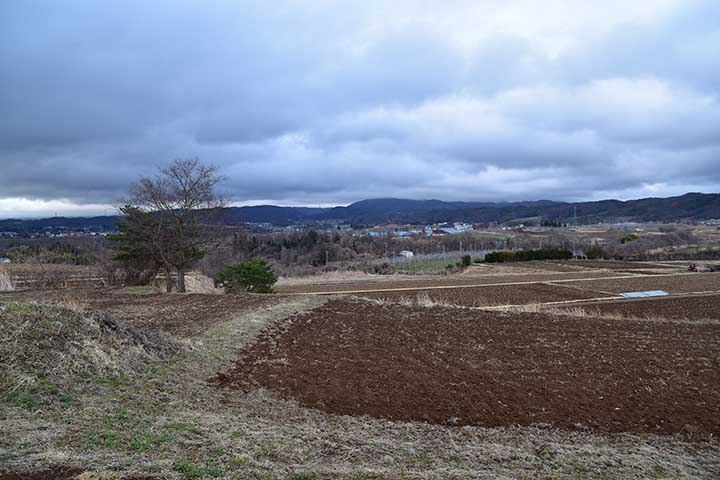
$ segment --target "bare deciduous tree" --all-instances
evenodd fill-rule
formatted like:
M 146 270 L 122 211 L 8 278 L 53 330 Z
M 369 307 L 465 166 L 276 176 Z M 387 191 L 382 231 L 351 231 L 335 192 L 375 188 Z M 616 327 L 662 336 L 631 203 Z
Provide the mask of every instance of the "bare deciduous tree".
M 211 243 L 212 233 L 217 227 L 225 202 L 215 189 L 223 179 L 219 174 L 217 166 L 201 164 L 198 159 L 177 159 L 167 167 L 161 169 L 154 178 L 141 177 L 139 181 L 130 188 L 130 204 L 135 207 L 153 216 L 154 221 L 148 222 L 146 239 L 149 244 L 146 249 L 164 266 L 168 280 L 173 269 L 177 272 L 177 292 L 185 292 L 184 274 L 195 262 L 203 257 Z

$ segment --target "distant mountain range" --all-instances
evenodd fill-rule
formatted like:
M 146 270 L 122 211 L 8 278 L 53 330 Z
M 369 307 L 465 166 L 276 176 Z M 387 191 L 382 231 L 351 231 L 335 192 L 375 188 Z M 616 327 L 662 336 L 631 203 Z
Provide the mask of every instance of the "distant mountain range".
M 346 223 L 354 226 L 392 224 L 428 224 L 446 222 L 494 223 L 551 221 L 565 223 L 576 219 L 579 224 L 589 224 L 601 222 L 646 222 L 650 221 L 665 222 L 688 220 L 720 219 L 720 194 L 689 193 L 681 196 L 665 198 L 648 198 L 628 201 L 608 200 L 579 203 L 544 201 L 491 203 L 485 202 L 446 202 L 438 200 L 416 200 L 385 198 L 359 201 L 348 206 L 328 208 L 288 207 L 268 205 L 227 208 L 225 218 L 228 223 L 268 223 L 278 226 L 318 224 L 324 222 Z M 54 229 L 101 231 L 111 230 L 120 218 L 115 216 L 94 217 L 58 217 L 43 219 L 14 219 L 0 220 L 0 232 L 32 233 Z

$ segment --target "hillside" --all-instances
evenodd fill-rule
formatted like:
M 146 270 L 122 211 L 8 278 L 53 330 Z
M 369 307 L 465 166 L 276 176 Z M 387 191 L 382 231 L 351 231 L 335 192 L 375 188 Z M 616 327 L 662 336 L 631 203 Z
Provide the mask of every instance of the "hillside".
M 225 220 L 230 224 L 249 223 L 268 223 L 279 226 L 333 221 L 356 225 L 370 225 L 394 223 L 407 224 L 424 224 L 459 221 L 468 222 L 493 222 L 502 223 L 522 219 L 544 219 L 568 223 L 576 213 L 578 223 L 587 224 L 608 221 L 666 222 L 688 220 L 720 219 L 720 194 L 687 193 L 681 196 L 665 198 L 648 198 L 628 201 L 610 200 L 577 203 L 544 201 L 493 203 L 483 202 L 446 202 L 439 200 L 417 200 L 388 198 L 363 200 L 350 205 L 330 208 L 285 207 L 268 205 L 227 208 Z M 96 231 L 110 230 L 118 220 L 117 216 L 73 218 L 57 217 L 45 219 L 20 220 L 16 219 L 0 220 L 0 232 L 33 233 L 56 229 Z

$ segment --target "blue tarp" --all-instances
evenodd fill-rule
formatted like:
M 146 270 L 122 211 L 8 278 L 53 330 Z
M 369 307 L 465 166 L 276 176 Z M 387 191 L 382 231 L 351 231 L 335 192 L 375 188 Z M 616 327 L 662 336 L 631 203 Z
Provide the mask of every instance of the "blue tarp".
M 620 294 L 627 298 L 650 297 L 659 296 L 666 296 L 670 294 L 666 291 L 660 290 L 655 290 L 653 291 L 626 292 Z

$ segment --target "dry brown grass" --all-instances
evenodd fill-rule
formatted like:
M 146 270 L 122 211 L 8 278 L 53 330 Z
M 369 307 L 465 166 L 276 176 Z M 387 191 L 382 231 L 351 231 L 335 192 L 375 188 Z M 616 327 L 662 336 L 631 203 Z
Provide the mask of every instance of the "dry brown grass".
M 592 319 L 615 320 L 642 321 L 656 322 L 710 324 L 715 324 L 720 323 L 720 320 L 708 319 L 676 318 L 668 318 L 658 315 L 623 315 L 622 313 L 602 311 L 590 305 L 563 307 L 556 304 L 532 304 L 528 305 L 520 305 L 492 309 L 506 311 L 510 313 L 541 313 L 556 316 Z
M 178 350 L 179 344 L 156 333 L 143 332 L 130 327 L 122 321 L 117 321 L 106 315 L 84 314 L 83 305 L 77 302 L 65 302 L 61 305 L 48 305 L 36 303 L 0 303 L 0 369 L 3 373 L 0 383 L 0 394 L 11 392 L 41 383 L 64 385 L 80 377 L 105 378 L 143 369 L 148 361 L 165 357 Z
M 0 269 L 0 292 L 7 292 L 14 291 L 15 287 L 13 279 L 7 271 Z
M 426 291 L 422 291 L 413 296 L 406 296 L 390 298 L 374 297 L 358 297 L 359 300 L 377 305 L 393 304 L 397 304 L 409 307 L 419 306 L 426 308 L 440 307 L 460 309 L 471 309 L 476 307 L 457 305 L 449 302 L 433 299 Z

